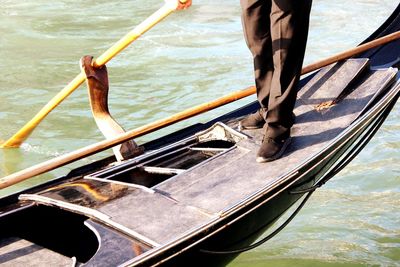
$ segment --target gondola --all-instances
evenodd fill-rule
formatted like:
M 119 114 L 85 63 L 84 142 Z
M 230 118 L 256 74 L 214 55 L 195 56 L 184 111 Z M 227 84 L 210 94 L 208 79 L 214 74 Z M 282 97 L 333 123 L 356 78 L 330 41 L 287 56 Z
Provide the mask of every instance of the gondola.
M 239 128 L 239 120 L 258 109 L 258 103 L 250 104 L 203 124 L 196 124 L 140 146 L 142 152 L 118 161 L 112 156 L 80 167 L 58 178 L 0 199 L 0 265 L 9 266 L 224 266 L 238 255 L 267 241 L 289 223 L 315 191 L 346 166 L 368 143 L 387 117 L 400 95 L 400 81 L 397 69 L 400 64 L 400 39 L 369 50 L 352 58 L 325 67 L 301 80 L 295 112 L 296 122 L 292 132 L 293 142 L 281 159 L 261 165 L 254 160 L 263 130 L 244 130 Z M 400 30 L 400 5 L 384 24 L 364 42 L 368 42 Z M 297 205 L 285 223 L 257 241 L 295 203 Z

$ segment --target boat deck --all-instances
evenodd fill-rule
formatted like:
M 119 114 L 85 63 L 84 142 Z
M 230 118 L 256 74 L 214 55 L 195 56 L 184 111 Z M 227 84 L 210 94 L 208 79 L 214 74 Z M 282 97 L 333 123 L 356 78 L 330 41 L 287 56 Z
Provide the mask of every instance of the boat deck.
M 20 199 L 27 202 L 59 207 L 82 214 L 107 225 L 152 247 L 164 245 L 213 222 L 233 210 L 246 199 L 257 193 L 272 190 L 292 173 L 295 174 L 297 166 L 323 149 L 358 117 L 379 92 L 387 88 L 396 76 L 397 69 L 369 70 L 368 59 L 352 59 L 338 65 L 331 65 L 318 72 L 299 92 L 295 110 L 296 122 L 292 130 L 292 143 L 281 159 L 272 162 L 261 164 L 255 161 L 255 156 L 262 139 L 263 129 L 238 131 L 238 123 L 241 118 L 230 119 L 196 136 L 195 140 L 215 140 L 222 136 L 224 140 L 234 144 L 229 147 L 192 147 L 189 153 L 199 151 L 205 159 L 198 164 L 190 164 L 183 160 L 174 162 L 163 159 L 157 159 L 156 155 L 179 155 L 187 152 L 173 152 L 173 145 L 166 151 L 150 151 L 142 156 L 142 160 L 131 160 L 63 185 L 48 189 L 37 194 L 21 195 Z M 140 185 L 126 182 L 140 171 L 153 172 L 157 177 L 149 184 Z M 192 145 L 193 137 L 183 142 Z

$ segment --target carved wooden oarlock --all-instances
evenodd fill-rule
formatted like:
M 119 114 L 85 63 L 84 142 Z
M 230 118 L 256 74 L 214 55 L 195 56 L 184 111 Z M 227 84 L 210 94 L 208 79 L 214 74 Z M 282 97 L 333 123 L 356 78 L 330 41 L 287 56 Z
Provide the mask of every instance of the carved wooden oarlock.
M 93 56 L 83 56 L 80 61 L 81 70 L 86 74 L 86 80 L 92 112 L 96 123 L 100 130 L 107 139 L 109 139 L 125 132 L 123 128 L 117 123 L 111 115 L 108 108 L 108 96 L 109 86 L 107 69 L 105 65 L 102 67 L 93 67 L 92 64 Z M 118 161 L 132 157 L 143 153 L 143 148 L 138 146 L 133 140 L 126 141 L 120 145 L 113 147 L 113 151 Z

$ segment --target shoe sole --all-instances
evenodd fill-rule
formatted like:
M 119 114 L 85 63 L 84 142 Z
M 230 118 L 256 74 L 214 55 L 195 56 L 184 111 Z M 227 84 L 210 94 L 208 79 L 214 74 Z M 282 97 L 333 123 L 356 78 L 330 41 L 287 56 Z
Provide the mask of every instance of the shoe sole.
M 260 163 L 270 162 L 280 158 L 284 153 L 289 145 L 290 145 L 291 141 L 291 137 L 289 137 L 285 142 L 280 151 L 272 157 L 267 158 L 261 157 L 257 157 L 256 160 L 259 164 Z

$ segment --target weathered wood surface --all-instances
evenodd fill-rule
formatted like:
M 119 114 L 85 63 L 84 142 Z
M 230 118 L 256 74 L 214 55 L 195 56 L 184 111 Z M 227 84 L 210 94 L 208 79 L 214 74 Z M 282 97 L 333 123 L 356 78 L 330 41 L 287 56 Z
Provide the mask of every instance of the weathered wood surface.
M 177 237 L 193 228 L 193 226 L 207 222 L 212 216 L 205 213 L 193 206 L 187 205 L 187 203 L 181 203 L 173 201 L 158 193 L 150 193 L 141 191 L 127 196 L 125 198 L 116 200 L 107 204 L 98 210 L 110 216 L 112 220 L 129 228 L 134 230 L 139 233 L 160 244 L 164 244 L 168 241 Z
M 0 243 L 0 266 L 15 267 L 38 266 L 51 266 L 68 267 L 75 266 L 73 259 L 67 257 L 26 240 L 14 237 L 11 237 L 6 239 L 2 239 Z
M 347 94 L 350 86 L 353 82 L 357 81 L 357 79 L 369 65 L 369 59 L 361 58 L 356 59 L 351 59 L 333 64 L 326 67 L 321 70 L 313 77 L 299 93 L 298 98 L 308 101 L 309 104 L 313 104 L 319 109 L 327 108 L 336 103 Z

